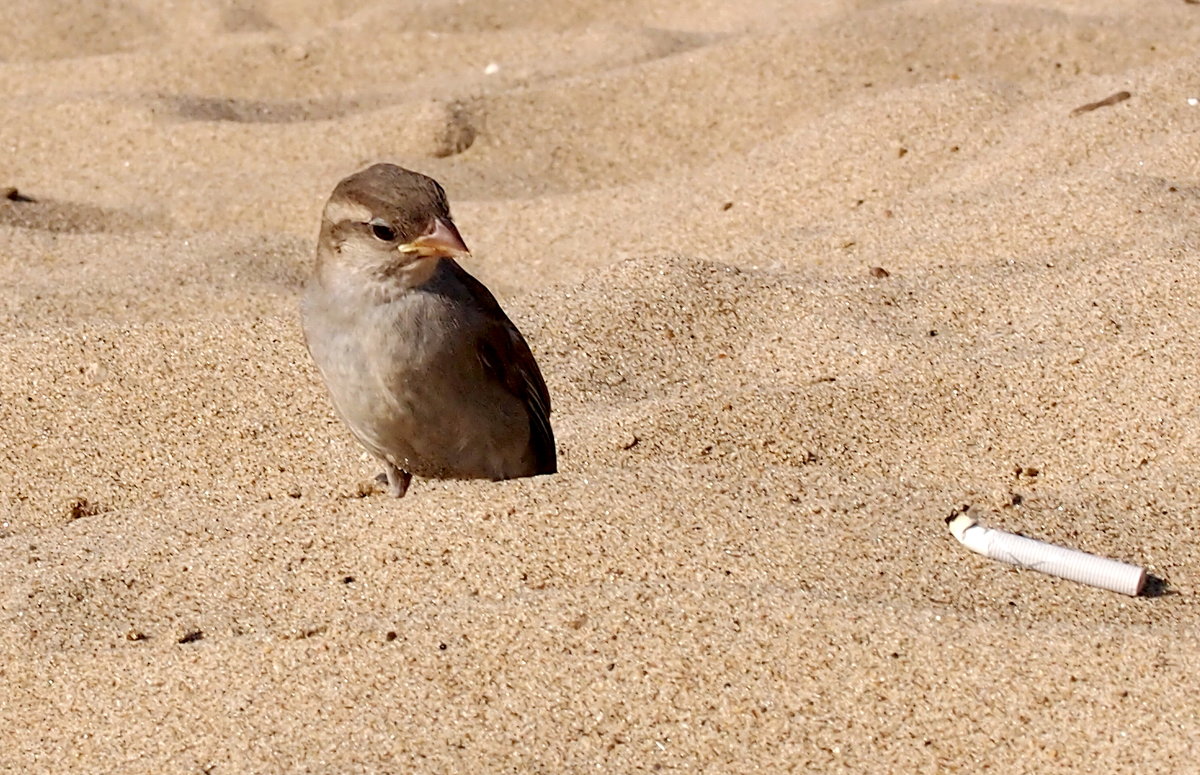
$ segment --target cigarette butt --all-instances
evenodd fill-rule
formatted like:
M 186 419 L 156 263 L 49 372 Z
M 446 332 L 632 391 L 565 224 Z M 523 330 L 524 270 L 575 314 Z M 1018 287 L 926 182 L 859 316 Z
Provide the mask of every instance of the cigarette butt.
M 982 526 L 976 520 L 965 513 L 958 513 L 947 520 L 951 532 L 958 541 L 971 550 L 989 558 L 1089 585 L 1132 596 L 1139 595 L 1146 581 L 1146 571 L 1142 567 Z

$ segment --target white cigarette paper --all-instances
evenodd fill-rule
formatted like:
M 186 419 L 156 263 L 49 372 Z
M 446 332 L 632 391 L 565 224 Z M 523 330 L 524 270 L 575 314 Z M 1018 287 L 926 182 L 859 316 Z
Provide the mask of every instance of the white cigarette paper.
M 1138 566 L 1051 544 L 979 525 L 975 519 L 961 512 L 948 521 L 950 531 L 958 541 L 971 550 L 992 559 L 1108 590 L 1132 596 L 1140 594 L 1146 579 L 1146 570 Z

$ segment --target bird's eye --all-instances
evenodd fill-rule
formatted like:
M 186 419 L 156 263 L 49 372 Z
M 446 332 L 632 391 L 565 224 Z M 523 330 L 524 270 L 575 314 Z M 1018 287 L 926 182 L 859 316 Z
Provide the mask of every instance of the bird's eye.
M 369 223 L 373 235 L 378 239 L 382 241 L 389 242 L 393 241 L 396 237 L 396 232 L 384 222 L 380 220 L 374 220 Z

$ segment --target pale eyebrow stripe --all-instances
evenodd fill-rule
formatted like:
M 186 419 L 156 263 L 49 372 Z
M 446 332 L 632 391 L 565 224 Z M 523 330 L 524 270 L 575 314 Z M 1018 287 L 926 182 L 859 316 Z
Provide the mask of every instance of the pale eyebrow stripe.
M 351 221 L 363 223 L 368 222 L 373 216 L 372 210 L 356 202 L 344 200 L 335 200 L 328 203 L 325 208 L 325 216 L 330 222 L 335 224 L 345 221 Z

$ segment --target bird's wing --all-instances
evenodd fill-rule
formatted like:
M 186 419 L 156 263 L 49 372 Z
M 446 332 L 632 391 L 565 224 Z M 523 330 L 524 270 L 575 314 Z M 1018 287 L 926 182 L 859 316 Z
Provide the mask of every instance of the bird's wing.
M 548 390 L 535 358 L 521 333 L 508 318 L 489 290 L 459 266 L 457 274 L 490 320 L 477 340 L 476 347 L 480 361 L 487 373 L 522 401 L 528 413 L 530 422 L 530 442 L 539 474 L 555 473 L 557 469 L 555 440 L 550 422 L 551 402 Z

